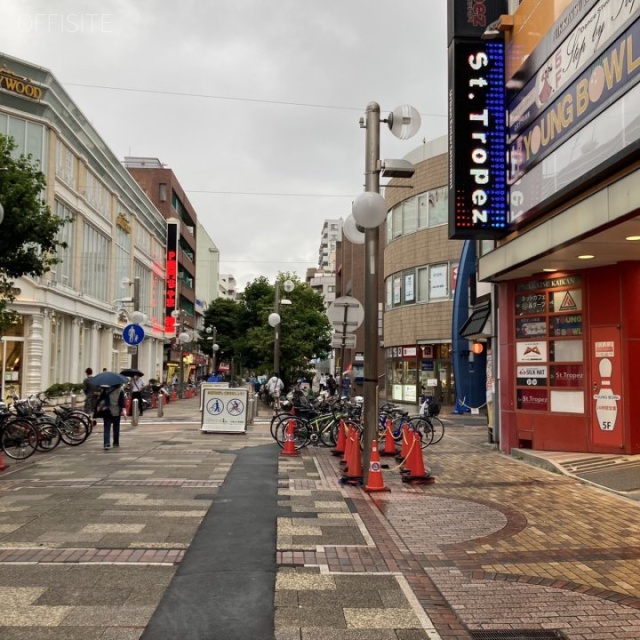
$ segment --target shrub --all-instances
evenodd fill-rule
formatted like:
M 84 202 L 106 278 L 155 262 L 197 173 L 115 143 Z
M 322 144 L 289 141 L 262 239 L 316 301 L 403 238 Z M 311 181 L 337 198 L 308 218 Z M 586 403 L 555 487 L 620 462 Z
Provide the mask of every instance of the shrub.
M 71 394 L 72 393 L 79 394 L 83 392 L 83 387 L 82 383 L 73 383 L 67 382 L 65 383 L 55 383 L 45 390 L 45 395 L 49 398 L 58 397 Z

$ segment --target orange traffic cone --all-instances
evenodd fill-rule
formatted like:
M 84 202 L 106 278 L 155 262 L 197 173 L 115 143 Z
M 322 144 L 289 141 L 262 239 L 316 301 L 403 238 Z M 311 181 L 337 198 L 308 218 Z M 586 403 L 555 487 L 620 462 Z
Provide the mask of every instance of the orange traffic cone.
M 377 445 L 377 441 L 373 439 L 369 468 L 368 482 L 364 489 L 368 492 L 372 492 L 389 491 L 390 489 L 385 486 L 382 474 L 380 462 L 380 458 Z
M 153 409 L 157 408 L 157 395 L 156 393 L 152 393 L 151 398 L 151 408 Z
M 173 402 L 176 401 L 178 398 L 176 389 L 174 388 L 171 393 L 170 399 L 172 403 Z
M 346 444 L 346 426 L 342 418 L 339 423 L 338 430 L 338 438 L 336 446 L 332 451 L 332 455 L 336 456 L 341 455 L 345 452 Z
M 295 420 L 289 420 L 287 426 L 285 434 L 285 439 L 284 446 L 281 452 L 281 456 L 298 456 L 299 454 L 295 447 Z
M 385 443 L 383 451 L 382 450 L 381 455 L 386 456 L 394 456 L 397 454 L 395 442 L 393 435 L 393 430 L 391 418 L 387 418 L 386 422 L 385 439 Z
M 3 460 L 1 453 L 0 456 L 0 471 L 2 471 L 10 467 L 8 466 L 10 465 L 6 465 Z
M 425 470 L 424 463 L 420 441 L 420 434 L 414 431 L 413 436 L 413 445 L 408 466 L 408 472 L 402 478 L 403 482 L 415 484 L 430 484 L 435 482 L 435 478 Z
M 353 429 L 350 435 L 351 444 L 350 449 L 350 454 L 345 471 L 344 472 L 341 479 L 342 484 L 361 485 L 363 480 L 363 471 L 360 447 L 360 435 L 357 430 Z
M 350 451 L 352 446 L 352 440 L 351 436 L 353 429 L 351 429 L 345 425 L 344 431 L 345 433 L 345 449 L 342 457 L 339 464 L 345 469 L 348 464 L 350 455 Z

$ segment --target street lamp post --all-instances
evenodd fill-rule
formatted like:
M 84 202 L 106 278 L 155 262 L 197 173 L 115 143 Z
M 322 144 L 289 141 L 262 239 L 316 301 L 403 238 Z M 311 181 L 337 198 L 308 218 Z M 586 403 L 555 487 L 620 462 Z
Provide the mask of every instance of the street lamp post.
M 368 484 L 369 466 L 372 443 L 377 437 L 378 419 L 378 353 L 379 349 L 378 328 L 378 264 L 379 226 L 386 220 L 387 208 L 384 199 L 380 194 L 380 177 L 382 166 L 380 159 L 380 104 L 371 101 L 367 106 L 365 116 L 360 122 L 360 126 L 366 129 L 365 176 L 365 192 L 358 195 L 354 202 L 352 214 L 357 225 L 364 228 L 365 260 L 364 281 L 364 398 L 364 439 L 363 462 L 364 484 Z M 395 109 L 385 120 L 393 134 L 400 139 L 405 139 L 415 134 L 420 126 L 420 118 L 418 113 L 413 107 L 403 106 Z M 410 177 L 413 173 L 413 166 L 407 163 L 403 173 L 397 174 L 393 177 Z
M 206 328 L 206 332 L 208 335 L 207 340 L 212 340 L 212 374 L 216 374 L 216 353 L 219 349 L 219 346 L 216 342 L 217 332 L 217 328 L 214 326 L 209 326 Z M 213 334 L 212 336 L 209 334 Z
M 269 324 L 274 328 L 274 344 L 273 367 L 273 372 L 280 378 L 280 324 L 281 320 L 280 311 L 280 306 L 284 304 L 291 304 L 290 300 L 280 298 L 280 280 L 276 280 L 275 286 L 274 303 L 274 311 L 269 315 L 268 320 Z M 295 287 L 294 283 L 290 280 L 286 280 L 283 284 L 284 291 L 288 293 L 293 291 Z

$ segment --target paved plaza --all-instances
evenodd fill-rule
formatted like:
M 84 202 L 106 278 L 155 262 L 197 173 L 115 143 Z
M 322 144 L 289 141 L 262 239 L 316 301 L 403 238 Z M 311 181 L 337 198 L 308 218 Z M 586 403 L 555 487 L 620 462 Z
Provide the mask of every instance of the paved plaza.
M 137 426 L 124 425 L 120 450 L 103 451 L 100 426 L 85 444 L 35 455 L 21 464 L 4 458 L 10 467 L 0 474 L 0 594 L 4 602 L 0 640 L 458 640 L 552 638 L 599 640 L 640 638 L 640 515 L 634 481 L 624 480 L 626 492 L 606 490 L 577 476 L 585 469 L 569 454 L 551 454 L 540 457 L 555 472 L 498 452 L 486 442 L 486 427 L 463 417 L 448 418 L 445 439 L 425 452 L 424 462 L 437 481 L 427 485 L 404 483 L 395 459 L 383 457 L 383 479 L 390 491 L 367 494 L 361 487 L 342 484 L 339 458 L 323 447 L 309 447 L 298 456 L 284 457 L 269 434 L 266 412 L 243 434 L 202 433 L 197 398 L 168 404 L 163 419 L 148 411 Z

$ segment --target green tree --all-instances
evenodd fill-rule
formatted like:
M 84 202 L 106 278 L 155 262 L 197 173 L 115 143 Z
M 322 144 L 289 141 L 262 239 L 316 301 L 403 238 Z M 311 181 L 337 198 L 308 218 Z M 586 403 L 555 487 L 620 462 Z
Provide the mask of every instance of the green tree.
M 215 343 L 220 347 L 215 357 L 218 363 L 223 360 L 230 361 L 237 358 L 237 354 L 242 346 L 241 342 L 242 334 L 241 326 L 244 308 L 240 303 L 233 300 L 218 298 L 209 305 L 205 314 L 205 327 L 216 327 Z M 200 340 L 203 352 L 210 356 L 212 355 L 213 340 Z M 204 333 L 203 336 L 214 335 Z
M 67 220 L 52 213 L 43 199 L 46 186 L 45 177 L 32 160 L 31 156 L 17 155 L 14 140 L 0 134 L 0 203 L 4 210 L 4 219 L 1 226 L 0 241 L 0 335 L 18 321 L 18 315 L 9 307 L 15 299 L 14 280 L 22 276 L 42 276 L 59 261 L 55 254 L 57 248 L 63 245 L 57 241 L 58 233 Z
M 327 356 L 331 347 L 331 325 L 327 317 L 323 297 L 306 283 L 302 282 L 294 275 L 287 273 L 280 273 L 277 279 L 281 282 L 281 297 L 291 301 L 291 305 L 281 304 L 279 311 L 281 317 L 280 336 L 280 374 L 287 386 L 300 377 L 310 377 L 313 367 L 311 362 L 313 358 Z M 244 346 L 242 353 L 244 366 L 256 372 L 269 373 L 273 367 L 274 330 L 268 323 L 268 316 L 274 312 L 275 286 L 262 276 L 246 287 L 242 297 L 245 308 L 243 331 L 245 335 Z M 285 294 L 282 282 L 290 279 L 294 284 L 294 291 Z

